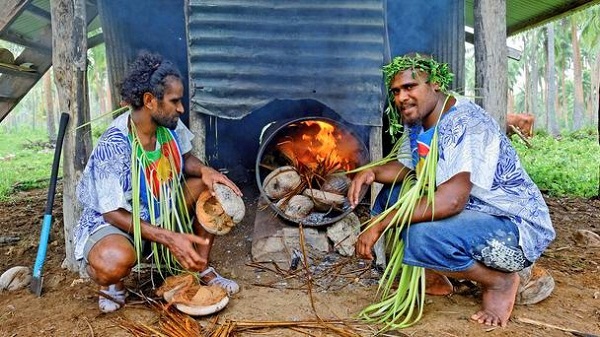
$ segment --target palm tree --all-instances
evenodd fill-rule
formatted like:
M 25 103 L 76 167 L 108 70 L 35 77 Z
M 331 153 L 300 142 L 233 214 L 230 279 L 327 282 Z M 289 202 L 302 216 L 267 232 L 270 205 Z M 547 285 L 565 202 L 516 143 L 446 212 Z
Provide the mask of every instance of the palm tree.
M 556 136 L 560 134 L 556 118 L 555 100 L 557 96 L 555 64 L 554 27 L 554 23 L 548 23 L 545 28 L 546 32 L 545 47 L 547 57 L 546 60 L 546 104 L 547 126 L 551 135 Z
M 573 53 L 574 83 L 574 93 L 573 116 L 573 129 L 578 130 L 582 128 L 584 124 L 584 94 L 583 85 L 582 62 L 577 23 L 579 14 L 571 16 L 570 20 L 571 26 L 571 33 Z

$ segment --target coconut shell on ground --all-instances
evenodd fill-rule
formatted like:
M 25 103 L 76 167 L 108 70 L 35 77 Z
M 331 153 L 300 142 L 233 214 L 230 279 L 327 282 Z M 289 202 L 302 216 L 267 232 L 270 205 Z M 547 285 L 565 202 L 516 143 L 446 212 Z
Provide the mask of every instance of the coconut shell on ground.
M 184 274 L 186 275 L 171 276 L 167 278 L 162 286 L 157 291 L 157 295 L 163 297 L 168 303 L 173 305 L 179 310 L 189 315 L 196 316 L 208 315 L 219 311 L 225 307 L 229 301 L 226 291 L 222 288 L 218 286 L 205 286 L 199 285 L 195 277 L 191 274 Z
M 216 183 L 213 187 L 215 195 L 214 196 L 207 190 L 203 191 L 198 198 L 196 205 L 196 216 L 201 225 L 210 233 L 218 235 L 223 235 L 228 233 L 237 223 L 241 222 L 245 215 L 245 206 L 242 198 L 235 193 L 232 189 L 225 185 Z
M 283 166 L 274 170 L 266 176 L 263 182 L 263 189 L 267 197 L 271 199 L 280 199 L 294 192 L 302 183 L 302 179 L 296 170 L 291 166 Z

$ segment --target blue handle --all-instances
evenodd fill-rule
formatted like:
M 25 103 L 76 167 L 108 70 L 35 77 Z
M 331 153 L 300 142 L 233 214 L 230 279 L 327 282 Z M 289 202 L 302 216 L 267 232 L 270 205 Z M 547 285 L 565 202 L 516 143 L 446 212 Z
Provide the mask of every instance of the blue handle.
M 41 275 L 43 266 L 46 255 L 47 247 L 49 238 L 52 219 L 52 214 L 45 214 L 43 220 L 42 227 L 40 235 L 40 242 L 33 271 L 33 277 L 38 279 Z

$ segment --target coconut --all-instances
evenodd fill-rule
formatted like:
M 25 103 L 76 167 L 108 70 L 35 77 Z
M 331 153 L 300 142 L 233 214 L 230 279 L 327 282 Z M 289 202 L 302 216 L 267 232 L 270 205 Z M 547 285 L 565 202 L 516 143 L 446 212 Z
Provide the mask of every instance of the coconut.
M 31 270 L 25 266 L 16 266 L 9 269 L 3 273 L 0 277 L 0 292 L 5 290 L 9 291 L 13 291 L 21 289 L 25 287 L 30 283 L 32 276 Z
M 229 301 L 229 297 L 224 289 L 216 285 L 210 286 L 205 286 L 199 285 L 195 278 L 192 274 L 184 274 L 186 275 L 171 276 L 167 278 L 162 286 L 157 291 L 157 295 L 163 297 L 169 304 L 173 304 L 177 309 L 189 315 L 196 316 L 208 315 L 219 311 L 225 307 Z
M 213 187 L 215 194 L 215 196 L 218 201 L 227 215 L 230 216 L 235 225 L 241 222 L 245 215 L 245 206 L 243 201 L 241 197 L 236 194 L 231 188 L 223 184 L 215 183 Z
M 291 166 L 283 166 L 274 170 L 266 176 L 263 182 L 263 188 L 266 195 L 272 199 L 280 199 L 288 195 L 294 191 L 300 186 L 302 179 L 296 170 Z
M 341 195 L 346 195 L 351 183 L 351 179 L 345 175 L 337 174 L 333 174 L 325 177 L 325 180 L 321 188 L 322 191 L 328 192 Z
M 208 190 L 204 190 L 199 196 L 196 203 L 196 217 L 205 230 L 212 234 L 219 235 L 227 234 L 235 225 L 233 219 L 224 210 L 222 206 L 216 198 Z
M 285 199 L 280 200 L 276 205 L 284 214 L 290 218 L 295 219 L 301 219 L 309 215 L 313 208 L 314 208 L 314 204 L 310 198 L 306 196 L 302 195 L 294 195 L 286 201 Z
M 317 210 L 324 211 L 331 209 L 333 207 L 337 208 L 341 207 L 346 199 L 343 195 L 331 193 L 316 189 L 306 189 L 303 193 L 303 195 L 308 196 L 314 203 Z

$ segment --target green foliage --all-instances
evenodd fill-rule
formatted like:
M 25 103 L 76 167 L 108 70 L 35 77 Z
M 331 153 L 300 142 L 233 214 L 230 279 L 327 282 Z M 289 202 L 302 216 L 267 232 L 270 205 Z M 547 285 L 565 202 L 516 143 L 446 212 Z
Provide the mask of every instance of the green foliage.
M 0 142 L 0 201 L 4 201 L 9 200 L 15 191 L 48 187 L 54 151 L 54 147 L 48 143 L 48 137 L 46 133 L 39 130 L 20 128 L 20 131 L 14 131 L 2 132 L 2 142 Z M 59 176 L 62 176 L 62 170 L 59 170 Z
M 522 164 L 530 176 L 542 191 L 551 196 L 568 196 L 591 197 L 598 195 L 600 167 L 600 146 L 598 142 L 598 134 L 596 130 L 589 129 L 570 133 L 560 139 L 556 139 L 545 133 L 538 133 L 531 140 L 533 147 L 529 148 L 515 135 L 512 140 L 519 155 Z

